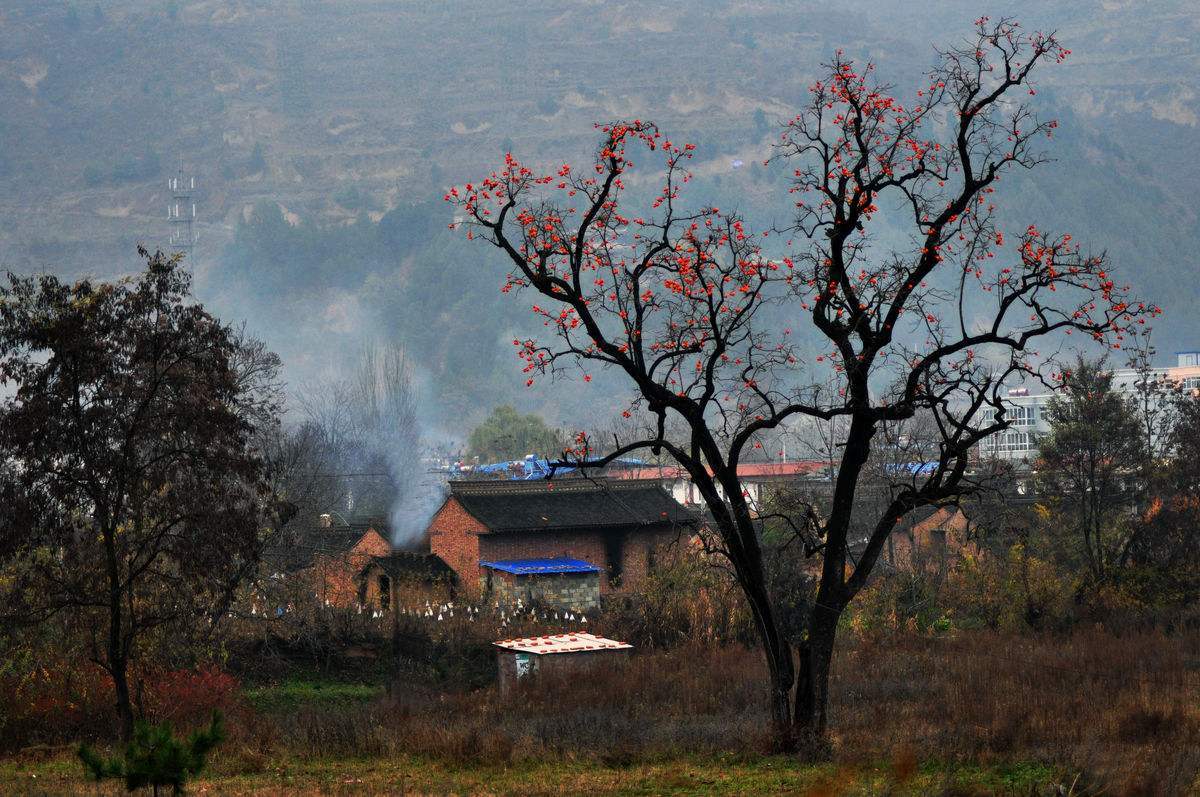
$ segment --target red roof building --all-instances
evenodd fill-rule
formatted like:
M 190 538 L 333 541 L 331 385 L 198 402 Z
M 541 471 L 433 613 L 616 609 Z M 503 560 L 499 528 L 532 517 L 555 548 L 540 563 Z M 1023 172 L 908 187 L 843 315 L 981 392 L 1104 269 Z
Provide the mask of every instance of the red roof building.
M 789 485 L 819 476 L 827 471 L 830 463 L 818 460 L 801 460 L 786 462 L 741 463 L 738 467 L 738 474 L 752 506 L 760 506 L 772 487 Z M 605 475 L 612 479 L 657 480 L 679 503 L 693 507 L 702 507 L 705 503 L 698 489 L 684 470 L 676 465 L 664 465 L 616 468 L 610 468 Z

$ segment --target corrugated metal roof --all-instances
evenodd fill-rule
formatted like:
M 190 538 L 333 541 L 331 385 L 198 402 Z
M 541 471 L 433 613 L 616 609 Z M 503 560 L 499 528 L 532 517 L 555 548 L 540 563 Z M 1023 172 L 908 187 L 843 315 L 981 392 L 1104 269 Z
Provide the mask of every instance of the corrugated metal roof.
M 532 558 L 528 559 L 491 561 L 481 561 L 480 566 L 517 575 L 573 573 L 599 572 L 601 568 L 584 560 L 569 558 Z
M 528 638 L 523 638 L 495 641 L 494 645 L 506 650 L 541 655 L 563 653 L 586 652 L 601 650 L 631 649 L 633 645 L 600 637 L 587 633 L 580 632 Z

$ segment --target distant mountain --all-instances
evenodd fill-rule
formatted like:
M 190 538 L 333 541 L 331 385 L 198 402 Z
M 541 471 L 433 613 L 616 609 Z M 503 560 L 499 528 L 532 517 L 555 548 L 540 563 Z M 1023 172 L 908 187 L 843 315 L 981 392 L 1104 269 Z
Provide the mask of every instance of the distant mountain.
M 133 266 L 133 242 L 166 239 L 166 177 L 180 167 L 198 177 L 198 244 L 192 256 L 201 292 L 222 314 L 243 317 L 285 355 L 296 384 L 337 366 L 359 338 L 375 335 L 402 336 L 427 368 L 427 384 L 451 416 L 475 415 L 514 395 L 568 417 L 598 411 L 582 393 L 564 403 L 520 388 L 509 340 L 528 316 L 496 295 L 502 266 L 485 248 L 467 247 L 443 230 L 450 216 L 438 200 L 445 185 L 479 176 L 510 147 L 524 158 L 554 163 L 588 157 L 595 123 L 624 115 L 654 119 L 673 136 L 700 144 L 694 195 L 742 208 L 763 225 L 785 210 L 778 178 L 759 166 L 778 124 L 799 105 L 820 61 L 837 48 L 872 61 L 902 89 L 933 61 L 933 46 L 966 36 L 980 4 L 953 0 L 933 3 L 845 2 L 569 3 L 428 3 L 238 0 L 69 2 L 9 0 L 0 14 L 0 265 L 109 275 Z M 1008 3 L 1029 27 L 1056 28 L 1074 55 L 1065 64 L 1043 70 L 1038 101 L 1062 123 L 1051 152 L 1056 162 L 1005 184 L 1006 222 L 1023 226 L 1033 220 L 1109 253 L 1119 273 L 1168 310 L 1157 337 L 1160 350 L 1200 346 L 1194 308 L 1200 297 L 1200 233 L 1195 196 L 1200 185 L 1200 12 L 1191 1 Z

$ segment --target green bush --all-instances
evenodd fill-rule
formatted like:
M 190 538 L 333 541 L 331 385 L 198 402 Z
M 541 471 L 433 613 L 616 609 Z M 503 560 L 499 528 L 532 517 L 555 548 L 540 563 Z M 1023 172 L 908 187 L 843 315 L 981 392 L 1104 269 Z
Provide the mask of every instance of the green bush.
M 175 739 L 168 724 L 154 725 L 141 721 L 136 724 L 131 741 L 126 745 L 121 758 L 104 759 L 88 745 L 81 745 L 77 753 L 89 776 L 98 782 L 107 778 L 124 778 L 127 791 L 131 792 L 150 786 L 156 796 L 162 786 L 171 786 L 173 794 L 182 794 L 185 780 L 196 775 L 203 769 L 208 753 L 225 738 L 222 717 L 219 712 L 214 712 L 208 729 L 194 731 L 185 742 Z

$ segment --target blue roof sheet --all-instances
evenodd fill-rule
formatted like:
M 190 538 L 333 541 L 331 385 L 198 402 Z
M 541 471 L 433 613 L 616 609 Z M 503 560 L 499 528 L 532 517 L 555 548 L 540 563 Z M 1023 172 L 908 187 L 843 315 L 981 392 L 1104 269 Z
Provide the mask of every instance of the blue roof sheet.
M 517 575 L 572 573 L 600 572 L 600 568 L 584 560 L 568 558 L 534 558 L 528 559 L 493 561 L 481 561 L 480 566 Z
M 541 458 L 531 455 L 522 460 L 515 460 L 477 465 L 471 471 L 477 474 L 507 474 L 510 480 L 542 480 L 550 477 L 551 471 L 551 461 L 545 458 Z M 632 458 L 619 458 L 612 462 L 624 465 L 645 465 L 643 460 Z M 562 465 L 554 473 L 561 475 L 577 471 L 576 467 Z
M 900 473 L 908 473 L 914 475 L 930 475 L 934 473 L 938 467 L 939 463 L 935 461 L 929 462 L 917 462 L 885 464 L 884 469 L 889 473 L 897 474 Z

